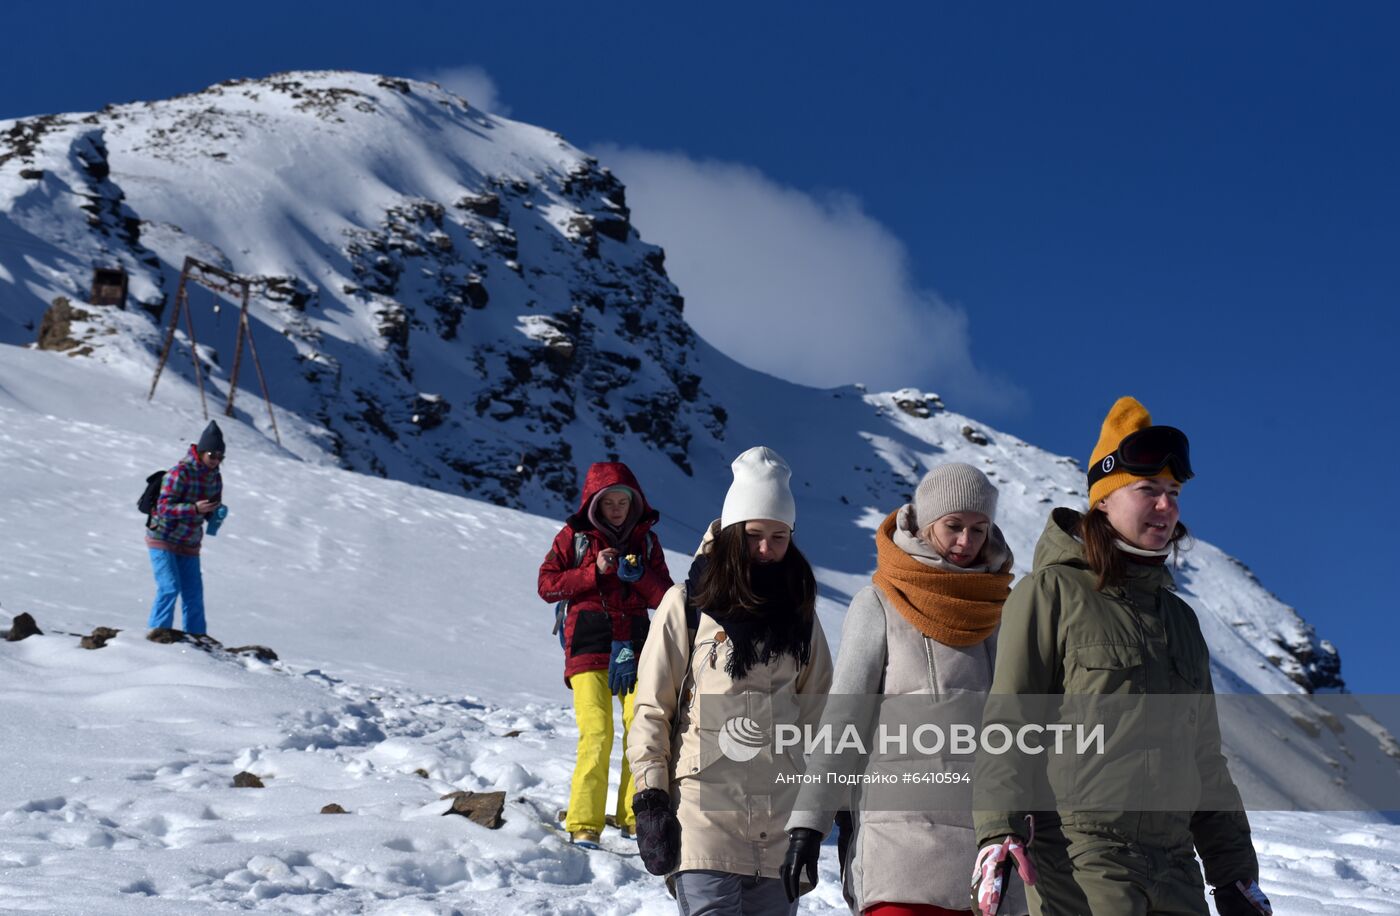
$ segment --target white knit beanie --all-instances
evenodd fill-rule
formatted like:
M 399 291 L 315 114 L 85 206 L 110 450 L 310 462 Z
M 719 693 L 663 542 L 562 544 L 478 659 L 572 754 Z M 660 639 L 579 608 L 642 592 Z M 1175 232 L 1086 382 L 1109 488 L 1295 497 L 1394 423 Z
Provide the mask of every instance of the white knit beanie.
M 795 528 L 796 508 L 789 484 L 791 470 L 783 458 L 770 448 L 759 446 L 745 451 L 732 464 L 734 479 L 726 495 L 721 516 L 721 527 L 756 519 L 772 519 Z
M 914 525 L 917 532 L 945 515 L 956 512 L 973 512 L 982 514 L 995 521 L 998 493 L 997 489 L 980 470 L 966 463 L 947 463 L 931 469 L 918 484 L 914 499 Z

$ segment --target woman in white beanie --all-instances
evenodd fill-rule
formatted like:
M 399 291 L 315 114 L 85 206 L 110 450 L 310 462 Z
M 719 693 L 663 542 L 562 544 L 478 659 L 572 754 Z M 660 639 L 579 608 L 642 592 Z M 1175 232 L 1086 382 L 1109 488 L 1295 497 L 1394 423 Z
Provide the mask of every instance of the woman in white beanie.
M 949 463 L 931 469 L 919 484 L 913 501 L 890 514 L 876 532 L 877 566 L 872 583 L 855 596 L 846 614 L 832 695 L 931 696 L 935 702 L 956 695 L 984 696 L 991 686 L 1002 605 L 1010 591 L 1012 554 L 995 523 L 998 491 L 982 472 L 968 464 Z M 965 862 L 977 852 L 971 810 L 883 811 L 857 797 L 851 801 L 854 841 L 843 843 L 843 891 L 854 913 L 876 915 L 884 912 L 930 916 L 961 916 L 970 912 Z M 822 839 L 831 830 L 836 810 L 820 810 L 835 801 L 832 792 L 804 793 L 787 825 L 790 838 L 783 876 L 793 894 L 802 871 L 814 878 Z M 1028 912 L 1020 885 L 1012 888 L 1002 912 L 1009 916 Z M 923 769 L 951 764 L 930 758 Z M 815 760 L 813 771 L 829 765 Z M 828 716 L 842 715 L 830 705 Z
M 788 464 L 769 447 L 754 447 L 733 462 L 734 480 L 725 498 L 721 516 L 707 531 L 685 583 L 672 587 L 656 611 L 641 657 L 627 753 L 638 792 L 634 799 L 639 850 L 648 872 L 665 876 L 683 914 L 790 914 L 796 911 L 778 877 L 787 843 L 783 828 L 789 813 L 775 805 L 778 795 L 749 795 L 722 763 L 727 753 L 717 733 L 701 729 L 698 700 L 761 693 L 773 698 L 826 694 L 831 682 L 830 653 L 815 611 L 816 585 L 811 567 L 791 540 L 796 516 Z

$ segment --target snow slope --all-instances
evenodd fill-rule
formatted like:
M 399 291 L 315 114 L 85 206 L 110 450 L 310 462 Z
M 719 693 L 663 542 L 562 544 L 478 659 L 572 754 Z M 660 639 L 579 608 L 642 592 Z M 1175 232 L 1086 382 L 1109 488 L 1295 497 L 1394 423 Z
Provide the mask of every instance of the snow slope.
M 226 644 L 264 643 L 282 655 L 275 664 L 142 640 L 151 584 L 134 501 L 147 469 L 175 458 L 202 423 L 193 394 L 147 405 L 140 377 L 95 373 L 89 364 L 50 354 L 0 346 L 0 526 L 8 541 L 0 581 L 5 612 L 34 614 L 46 635 L 0 645 L 0 701 L 6 710 L 0 807 L 0 909 L 47 913 L 210 913 L 238 909 L 293 913 L 674 913 L 661 882 L 645 873 L 631 846 L 609 831 L 602 852 L 587 853 L 566 845 L 551 817 L 566 801 L 575 732 L 547 606 L 533 594 L 534 571 L 558 522 L 485 503 L 295 459 L 246 424 L 226 421 L 228 522 L 207 547 L 205 563 L 211 632 Z M 1266 886 L 1280 914 L 1400 913 L 1400 828 L 1358 817 L 1264 812 L 1253 815 Z M 495 833 L 443 812 L 442 794 L 454 789 L 507 791 L 506 824 Z M 822 884 L 803 912 L 842 913 L 831 848 L 823 857 Z M 100 625 L 124 629 L 106 648 L 83 651 L 74 636 Z M 824 598 L 819 611 L 829 632 L 839 633 L 841 604 Z M 232 789 L 231 776 L 244 769 L 263 777 L 264 789 Z M 331 802 L 350 810 L 349 816 L 316 813 Z M 672 569 L 684 569 L 685 552 L 669 551 Z M 827 582 L 847 577 L 823 569 Z
M 549 131 L 494 116 L 433 85 L 354 73 L 299 73 L 225 84 L 175 99 L 0 123 L 0 527 L 5 533 L 0 594 L 6 613 L 32 612 L 49 635 L 0 647 L 4 759 L 14 777 L 0 782 L 0 905 L 54 912 L 192 912 L 251 907 L 293 912 L 668 912 L 661 889 L 628 855 L 585 855 L 558 842 L 550 816 L 564 802 L 574 737 L 547 607 L 534 594 L 535 569 L 589 462 L 613 453 L 634 466 L 664 518 L 658 530 L 676 571 L 721 503 L 733 455 L 761 441 L 790 459 L 800 512 L 797 541 L 818 567 L 823 622 L 835 643 L 843 608 L 873 567 L 872 530 L 934 463 L 962 459 L 985 469 L 1002 491 L 1000 519 L 1023 574 L 1050 507 L 1084 504 L 1081 467 L 952 411 L 926 393 L 803 388 L 739 366 L 691 332 L 660 252 L 630 227 L 623 188 L 604 168 Z M 232 514 L 205 564 L 212 632 L 229 645 L 266 644 L 283 656 L 274 666 L 137 640 L 152 587 L 133 505 L 142 479 L 176 459 L 203 424 L 184 331 L 153 402 L 144 400 L 180 265 L 188 254 L 255 279 L 252 322 L 272 391 L 282 443 L 274 443 L 254 377 L 242 376 L 225 472 Z M 1341 688 L 1337 653 L 1298 615 L 1219 548 L 1198 542 L 1174 571 L 1212 646 L 1214 683 L 1222 693 L 1295 695 Z M 1392 826 L 1345 817 L 1256 813 L 1267 884 L 1284 913 L 1389 912 L 1400 842 Z M 1296 721 L 1281 707 L 1243 722 L 1226 737 L 1238 781 L 1274 807 L 1305 789 L 1346 810 L 1357 778 L 1398 780 L 1396 743 L 1363 715 Z M 213 406 L 228 392 L 233 313 L 197 289 L 191 299 Z M 506 828 L 495 834 L 438 814 L 449 788 L 509 790 Z M 83 311 L 66 331 L 69 357 L 23 349 L 58 295 Z M 86 305 L 91 268 L 120 263 L 131 275 L 130 311 Z M 131 628 L 98 652 L 77 650 L 73 635 L 100 625 Z M 239 768 L 272 777 L 263 791 L 228 787 Z M 328 826 L 315 811 L 334 800 L 355 813 Z M 830 860 L 816 901 L 838 908 Z

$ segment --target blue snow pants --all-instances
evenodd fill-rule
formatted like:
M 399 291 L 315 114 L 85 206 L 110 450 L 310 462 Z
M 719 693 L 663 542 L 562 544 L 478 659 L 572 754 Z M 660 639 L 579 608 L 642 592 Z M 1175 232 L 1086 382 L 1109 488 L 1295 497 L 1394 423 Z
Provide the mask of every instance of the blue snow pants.
M 148 547 L 157 588 L 147 624 L 149 628 L 169 628 L 173 626 L 174 611 L 177 597 L 182 601 L 184 631 L 191 634 L 205 634 L 206 629 L 202 577 L 199 556 L 188 556 Z

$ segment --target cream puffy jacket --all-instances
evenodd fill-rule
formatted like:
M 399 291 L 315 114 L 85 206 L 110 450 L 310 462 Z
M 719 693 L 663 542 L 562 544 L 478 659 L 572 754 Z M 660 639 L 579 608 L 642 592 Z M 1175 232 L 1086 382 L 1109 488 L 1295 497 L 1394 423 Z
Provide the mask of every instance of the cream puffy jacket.
M 633 721 L 626 750 L 638 792 L 654 788 L 668 792 L 681 827 L 680 856 L 674 872 L 702 869 L 777 879 L 787 847 L 786 822 L 792 811 L 774 806 L 775 797 L 748 794 L 742 785 L 707 777 L 707 769 L 723 758 L 716 731 L 701 728 L 700 707 L 708 697 L 750 697 L 754 708 L 776 708 L 784 698 L 828 693 L 832 675 L 830 652 L 819 621 L 813 620 L 808 663 L 800 668 L 790 655 L 756 666 L 736 681 L 725 670 L 731 648 L 717 620 L 702 612 L 693 640 L 686 621 L 686 585 L 672 586 L 656 611 L 639 662 Z M 725 700 L 725 708 L 740 700 Z

